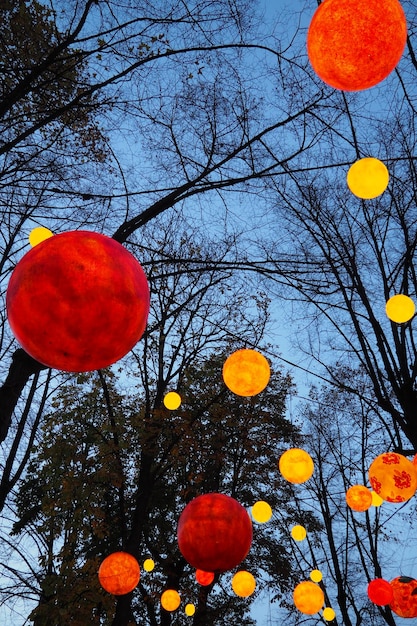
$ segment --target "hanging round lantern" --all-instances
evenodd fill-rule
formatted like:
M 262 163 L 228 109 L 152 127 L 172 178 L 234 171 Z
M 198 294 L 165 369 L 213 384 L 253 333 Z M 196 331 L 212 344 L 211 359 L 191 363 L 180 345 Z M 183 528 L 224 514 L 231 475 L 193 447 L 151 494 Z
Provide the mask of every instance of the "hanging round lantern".
M 359 512 L 363 512 L 367 510 L 371 507 L 372 503 L 372 494 L 370 490 L 366 487 L 362 485 L 352 485 L 346 493 L 346 501 L 348 506 L 353 510 Z
M 394 594 L 392 586 L 388 581 L 381 578 L 378 578 L 373 580 L 368 584 L 367 593 L 370 600 L 375 604 L 379 606 L 385 606 L 391 603 L 394 597 Z
M 389 502 L 398 503 L 404 502 L 410 499 L 415 493 L 417 489 L 417 474 L 414 464 L 401 454 L 395 453 L 386 453 L 378 456 L 372 463 L 369 469 L 369 479 L 373 489 L 382 499 Z
M 131 350 L 143 334 L 149 310 L 149 287 L 144 273 L 136 258 L 115 240 L 100 234 L 86 231 L 73 231 L 60 234 L 46 239 L 31 249 L 17 264 L 11 276 L 7 291 L 7 314 L 12 331 L 20 344 L 29 355 L 46 366 L 66 371 L 81 372 L 104 368 L 119 360 Z
M 176 410 L 180 407 L 181 403 L 181 397 L 177 392 L 173 391 L 167 393 L 164 397 L 164 398 L 163 402 L 166 408 L 170 410 Z
M 383 500 L 375 491 L 371 491 L 372 501 L 372 506 L 377 507 L 381 506 L 383 502 Z
M 389 605 L 393 612 L 400 617 L 405 618 L 417 618 L 417 580 L 406 576 L 400 576 L 390 581 L 393 592 L 393 598 Z
M 185 614 L 188 616 L 192 616 L 195 614 L 196 608 L 194 604 L 190 603 L 188 603 L 185 607 Z
M 232 588 L 236 595 L 240 597 L 248 597 L 254 593 L 256 586 L 256 581 L 254 577 L 249 571 L 241 570 L 234 574 L 232 581 Z
M 180 605 L 181 600 L 178 591 L 171 589 L 166 589 L 161 595 L 161 600 L 160 598 L 161 605 L 166 611 L 171 612 L 177 610 Z
M 321 588 L 316 584 L 310 581 L 305 581 L 298 584 L 294 590 L 293 595 L 294 604 L 299 611 L 305 614 L 310 615 L 317 613 L 322 609 L 324 602 L 324 594 Z
M 283 477 L 288 481 L 295 484 L 300 484 L 305 482 L 312 476 L 314 469 L 314 464 L 310 455 L 305 451 L 299 448 L 292 448 L 283 453 L 279 460 L 279 469 Z
M 310 576 L 311 580 L 316 583 L 320 583 L 323 577 L 321 570 L 315 569 L 311 571 Z
M 404 51 L 407 35 L 407 26 L 404 12 L 398 0 L 327 0 L 320 4 L 314 14 L 309 27 L 307 39 L 307 49 L 310 62 L 317 75 L 327 84 L 337 89 L 349 91 L 357 91 L 370 88 L 384 80 L 396 67 Z
M 349 168 L 347 176 L 347 183 L 350 190 L 354 195 L 362 199 L 372 199 L 378 197 L 384 192 L 388 185 L 389 179 L 389 175 L 388 170 L 383 162 L 375 158 L 367 157 L 357 161 Z
M 179 548 L 186 561 L 194 567 L 209 572 L 223 572 L 234 568 L 245 558 L 250 548 L 252 540 L 252 523 L 246 510 L 239 502 L 227 495 L 216 493 L 209 493 L 197 497 L 187 504 L 180 516 L 178 524 L 177 535 Z
M 255 350 L 249 349 L 241 349 L 231 354 L 226 360 L 223 366 L 223 378 L 226 385 L 234 394 L 241 396 L 253 396 L 258 394 L 267 386 L 270 376 L 270 367 L 266 358 L 261 354 Z
M 37 245 L 46 239 L 54 236 L 51 230 L 45 227 L 40 226 L 33 228 L 29 235 L 29 242 L 32 247 Z
M 292 527 L 291 531 L 291 535 L 294 540 L 299 542 L 304 540 L 306 538 L 307 534 L 305 527 L 301 525 L 296 525 Z
M 252 506 L 251 513 L 254 520 L 259 523 L 266 523 L 271 519 L 272 515 L 272 508 L 267 502 L 263 501 L 258 501 Z
M 132 591 L 137 585 L 140 579 L 140 568 L 136 559 L 130 554 L 126 552 L 120 551 L 111 554 L 102 561 L 98 572 L 98 576 L 101 586 L 109 593 L 116 595 L 124 595 Z
M 150 558 L 149 558 L 145 560 L 143 564 L 143 567 L 145 571 L 149 572 L 153 571 L 153 570 L 155 566 L 154 560 Z
M 207 586 L 211 584 L 214 580 L 215 576 L 214 572 L 207 572 L 200 569 L 197 569 L 195 573 L 195 577 L 198 583 L 203 586 Z
M 387 317 L 393 322 L 400 324 L 408 322 L 414 317 L 415 311 L 415 305 L 413 301 L 409 296 L 402 294 L 393 295 L 386 303 L 386 307 L 385 308 Z
M 326 607 L 323 611 L 323 616 L 324 620 L 329 622 L 334 620 L 336 616 L 336 614 L 333 608 L 329 607 Z

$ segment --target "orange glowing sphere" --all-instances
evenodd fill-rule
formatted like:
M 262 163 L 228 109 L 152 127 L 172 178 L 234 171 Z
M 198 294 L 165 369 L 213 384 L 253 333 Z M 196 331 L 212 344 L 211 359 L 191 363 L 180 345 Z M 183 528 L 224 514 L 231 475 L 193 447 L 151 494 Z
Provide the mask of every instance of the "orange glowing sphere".
M 263 501 L 258 501 L 252 506 L 251 511 L 252 516 L 255 521 L 259 523 L 266 523 L 271 519 L 272 515 L 272 508 L 267 502 Z
M 114 595 L 123 595 L 132 591 L 137 585 L 140 579 L 140 568 L 138 562 L 131 554 L 120 551 L 111 554 L 102 561 L 98 572 L 98 576 L 101 586 L 108 592 Z
M 353 510 L 359 512 L 363 512 L 367 510 L 371 507 L 372 503 L 372 494 L 370 490 L 366 487 L 362 485 L 352 485 L 348 490 L 346 494 L 346 501 L 349 507 Z
M 248 597 L 254 593 L 256 586 L 256 581 L 254 577 L 250 572 L 244 570 L 240 570 L 234 575 L 232 579 L 232 588 L 235 594 L 241 597 Z
M 261 354 L 255 350 L 249 349 L 241 349 L 231 354 L 226 360 L 223 367 L 223 378 L 226 385 L 234 394 L 241 396 L 253 396 L 259 394 L 268 384 L 270 377 L 270 367 L 266 358 Z
M 391 603 L 394 597 L 393 589 L 390 583 L 386 580 L 379 578 L 373 580 L 368 584 L 367 593 L 370 600 L 375 604 L 379 606 L 383 606 L 387 605 Z
M 294 590 L 293 595 L 294 604 L 299 611 L 308 615 L 312 615 L 320 611 L 324 603 L 324 594 L 321 588 L 316 583 L 309 581 L 305 581 L 298 584 Z
M 312 18 L 307 37 L 307 50 L 310 62 L 315 72 L 324 82 L 337 89 L 349 91 L 357 91 L 367 89 L 381 82 L 394 70 L 402 55 L 406 44 L 407 26 L 404 12 L 398 0 L 326 0 L 319 5 Z
M 180 605 L 181 600 L 178 591 L 171 589 L 167 589 L 162 593 L 160 601 L 163 608 L 167 611 L 172 612 L 178 609 Z
M 214 580 L 215 575 L 214 572 L 207 572 L 200 569 L 197 569 L 195 573 L 195 577 L 198 583 L 203 586 L 207 586 L 211 584 Z
M 389 174 L 385 164 L 376 158 L 366 157 L 355 162 L 349 169 L 347 176 L 347 183 L 350 190 L 354 195 L 362 199 L 372 199 L 378 197 L 384 192 L 388 185 L 389 179 Z
M 283 477 L 288 481 L 295 484 L 300 484 L 305 482 L 312 476 L 314 469 L 314 464 L 310 455 L 305 451 L 299 448 L 292 448 L 283 453 L 279 460 L 279 469 Z
M 393 612 L 400 617 L 405 618 L 417 618 L 417 580 L 406 576 L 401 576 L 394 579 L 390 582 L 393 592 L 393 600 L 388 604 Z
M 404 502 L 410 499 L 415 493 L 417 489 L 417 474 L 416 469 L 412 462 L 402 455 L 394 452 L 379 455 L 372 463 L 369 469 L 369 479 L 373 489 L 382 499 L 389 502 L 398 503 Z
M 244 559 L 249 551 L 252 541 L 252 525 L 249 515 L 244 507 L 234 499 L 227 495 L 216 493 L 211 493 L 196 497 L 185 507 L 179 519 L 177 532 L 178 544 L 180 550 L 186 561 L 194 567 L 209 572 L 223 572 L 234 568 Z
M 144 273 L 136 258 L 115 240 L 100 234 L 86 231 L 71 231 L 48 238 L 34 246 L 18 263 L 11 276 L 7 291 L 7 310 L 10 326 L 17 340 L 30 356 L 46 366 L 66 371 L 81 372 L 104 368 L 119 360 L 131 350 L 143 334 L 149 310 L 149 287 Z
M 404 294 L 398 294 L 391 297 L 386 303 L 385 309 L 387 317 L 392 321 L 399 324 L 408 322 L 414 317 L 415 311 L 415 305 L 413 300 L 408 296 Z

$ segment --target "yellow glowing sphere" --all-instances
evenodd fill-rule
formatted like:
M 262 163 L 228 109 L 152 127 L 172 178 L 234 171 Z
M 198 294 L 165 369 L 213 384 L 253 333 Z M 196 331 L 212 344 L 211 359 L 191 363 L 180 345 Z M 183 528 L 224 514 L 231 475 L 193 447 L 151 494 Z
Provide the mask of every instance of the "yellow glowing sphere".
M 53 233 L 48 228 L 44 227 L 36 227 L 30 232 L 29 237 L 29 244 L 33 247 L 45 240 L 51 237 L 53 237 Z
M 412 319 L 415 313 L 415 305 L 413 301 L 408 295 L 398 294 L 393 296 L 386 302 L 386 306 L 385 308 L 387 317 L 392 321 L 396 323 L 405 323 Z
M 256 586 L 256 581 L 254 577 L 251 573 L 247 571 L 241 570 L 234 575 L 232 579 L 232 587 L 235 594 L 241 597 L 247 597 L 251 595 L 255 590 Z
M 292 538 L 296 541 L 302 541 L 306 538 L 307 534 L 307 532 L 304 526 L 300 525 L 295 525 L 291 530 L 291 534 Z
M 336 615 L 336 614 L 333 608 L 329 607 L 326 607 L 323 611 L 323 618 L 327 621 L 331 621 L 335 619 Z
M 263 501 L 258 501 L 252 506 L 251 513 L 254 520 L 259 523 L 263 523 L 267 522 L 271 519 L 272 515 L 272 508 L 267 502 Z
M 145 571 L 150 572 L 154 570 L 155 564 L 153 560 L 154 559 L 149 558 L 145 560 L 143 564 L 143 567 Z
M 294 604 L 299 611 L 305 614 L 312 615 L 320 611 L 324 603 L 324 594 L 321 588 L 316 583 L 308 581 L 305 581 L 298 584 L 294 590 L 293 595 Z
M 167 611 L 172 612 L 178 609 L 180 602 L 180 595 L 176 590 L 172 589 L 167 589 L 162 593 L 161 598 L 161 604 L 163 608 Z
M 381 506 L 383 502 L 383 500 L 375 491 L 371 491 L 372 501 L 372 506 L 377 507 Z
M 226 385 L 234 394 L 241 396 L 253 396 L 259 394 L 268 384 L 270 377 L 270 367 L 266 358 L 261 354 L 255 350 L 249 349 L 241 349 L 230 355 L 226 360 L 223 366 L 223 378 Z
M 175 410 L 179 408 L 181 404 L 181 397 L 177 392 L 171 391 L 166 394 L 163 401 L 166 408 L 170 410 Z
M 306 482 L 312 475 L 314 470 L 314 464 L 312 458 L 307 452 L 299 448 L 292 448 L 283 453 L 279 460 L 279 469 L 283 477 L 288 481 L 292 483 L 299 484 Z
M 372 199 L 377 197 L 383 193 L 388 185 L 389 179 L 389 174 L 385 164 L 376 158 L 368 157 L 356 161 L 350 168 L 347 175 L 347 183 L 350 190 L 354 195 L 362 199 Z
M 185 614 L 188 616 L 193 616 L 195 613 L 196 609 L 194 604 L 190 603 L 185 606 Z
M 322 580 L 323 576 L 321 571 L 317 569 L 311 570 L 310 577 L 313 582 L 318 583 Z

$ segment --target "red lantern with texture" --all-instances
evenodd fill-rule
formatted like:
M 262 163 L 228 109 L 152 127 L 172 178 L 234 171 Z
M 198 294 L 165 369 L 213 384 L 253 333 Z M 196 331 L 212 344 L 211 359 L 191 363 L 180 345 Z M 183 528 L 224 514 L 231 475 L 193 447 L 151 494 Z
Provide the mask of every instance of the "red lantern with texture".
M 209 493 L 197 497 L 185 507 L 179 519 L 177 533 L 179 549 L 187 562 L 197 569 L 207 572 L 224 572 L 237 566 L 246 556 L 250 548 L 252 540 L 252 524 L 246 509 L 238 502 L 229 496 L 218 493 Z
M 416 469 L 412 462 L 401 454 L 392 452 L 379 455 L 372 463 L 369 469 L 369 479 L 373 489 L 382 499 L 389 502 L 398 503 L 404 502 L 410 499 L 415 494 L 417 487 L 417 474 Z
M 140 568 L 136 559 L 129 553 L 120 551 L 111 554 L 102 561 L 98 573 L 99 581 L 102 587 L 108 592 L 114 595 L 124 595 L 132 591 L 137 585 L 140 579 Z
M 417 618 L 417 580 L 406 576 L 400 576 L 390 581 L 393 592 L 393 598 L 389 605 L 393 612 L 400 617 L 405 618 Z
M 48 238 L 34 247 L 20 260 L 11 276 L 7 291 L 7 310 L 10 326 L 17 340 L 27 353 L 46 366 L 66 371 L 81 372 L 104 368 L 119 360 L 131 350 L 143 334 L 149 311 L 149 289 L 146 277 L 138 261 L 120 244 L 113 239 L 97 233 L 82 231 L 72 231 Z
M 393 589 L 389 581 L 379 578 L 370 581 L 368 585 L 367 591 L 369 599 L 375 604 L 379 606 L 385 606 L 389 604 L 393 601 L 394 596 Z
M 394 70 L 402 55 L 406 44 L 407 30 L 406 18 L 400 2 L 396 0 L 327 0 L 319 5 L 310 23 L 307 40 L 307 51 L 313 69 L 324 82 L 337 89 L 349 91 L 355 91 L 367 89 L 381 82 Z

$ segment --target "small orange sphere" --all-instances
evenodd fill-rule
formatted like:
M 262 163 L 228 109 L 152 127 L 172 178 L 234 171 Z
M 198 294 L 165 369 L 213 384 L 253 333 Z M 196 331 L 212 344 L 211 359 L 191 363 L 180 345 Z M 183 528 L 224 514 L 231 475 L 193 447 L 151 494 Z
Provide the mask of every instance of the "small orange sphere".
M 353 510 L 359 512 L 363 512 L 367 510 L 371 507 L 372 503 L 372 494 L 370 490 L 366 487 L 362 485 L 352 485 L 348 490 L 346 494 L 346 501 L 349 507 Z
M 240 597 L 248 597 L 255 591 L 256 585 L 256 581 L 253 575 L 247 571 L 243 570 L 237 572 L 232 579 L 232 586 L 234 593 Z
M 312 18 L 307 37 L 307 51 L 313 69 L 324 82 L 337 89 L 349 91 L 356 91 L 370 88 L 382 81 L 394 70 L 402 55 L 406 44 L 407 26 L 404 12 L 398 0 L 327 0 L 319 5 Z
M 171 589 L 167 589 L 162 593 L 161 598 L 161 604 L 163 608 L 167 611 L 172 612 L 178 609 L 180 605 L 181 600 L 178 591 Z
M 268 384 L 270 377 L 270 367 L 266 358 L 261 354 L 255 350 L 249 349 L 241 349 L 230 355 L 226 360 L 223 367 L 223 378 L 226 385 L 234 394 L 241 396 L 253 396 L 259 394 Z
M 108 592 L 114 595 L 123 595 L 128 593 L 136 587 L 140 579 L 140 568 L 138 562 L 131 554 L 120 551 L 111 554 L 102 561 L 98 573 L 99 581 L 102 587 Z
M 195 573 L 195 577 L 197 582 L 201 585 L 203 586 L 207 586 L 211 584 L 214 580 L 215 575 L 214 572 L 207 572 L 203 570 L 199 569 L 197 569 Z
M 398 503 L 404 502 L 410 499 L 415 493 L 417 489 L 417 474 L 415 466 L 407 458 L 400 454 L 391 452 L 379 455 L 372 463 L 369 469 L 369 479 L 373 489 L 382 499 L 389 502 Z
M 417 618 L 417 580 L 406 576 L 400 576 L 390 581 L 393 592 L 393 598 L 389 605 L 393 612 L 400 617 L 405 618 Z
M 320 611 L 324 603 L 324 594 L 321 588 L 316 583 L 309 581 L 305 581 L 298 584 L 294 590 L 293 595 L 294 604 L 299 611 L 308 615 L 312 615 Z
M 279 460 L 279 469 L 283 477 L 289 482 L 296 484 L 300 484 L 305 482 L 312 476 L 314 469 L 314 464 L 310 455 L 305 451 L 299 448 L 292 448 L 283 453 Z

